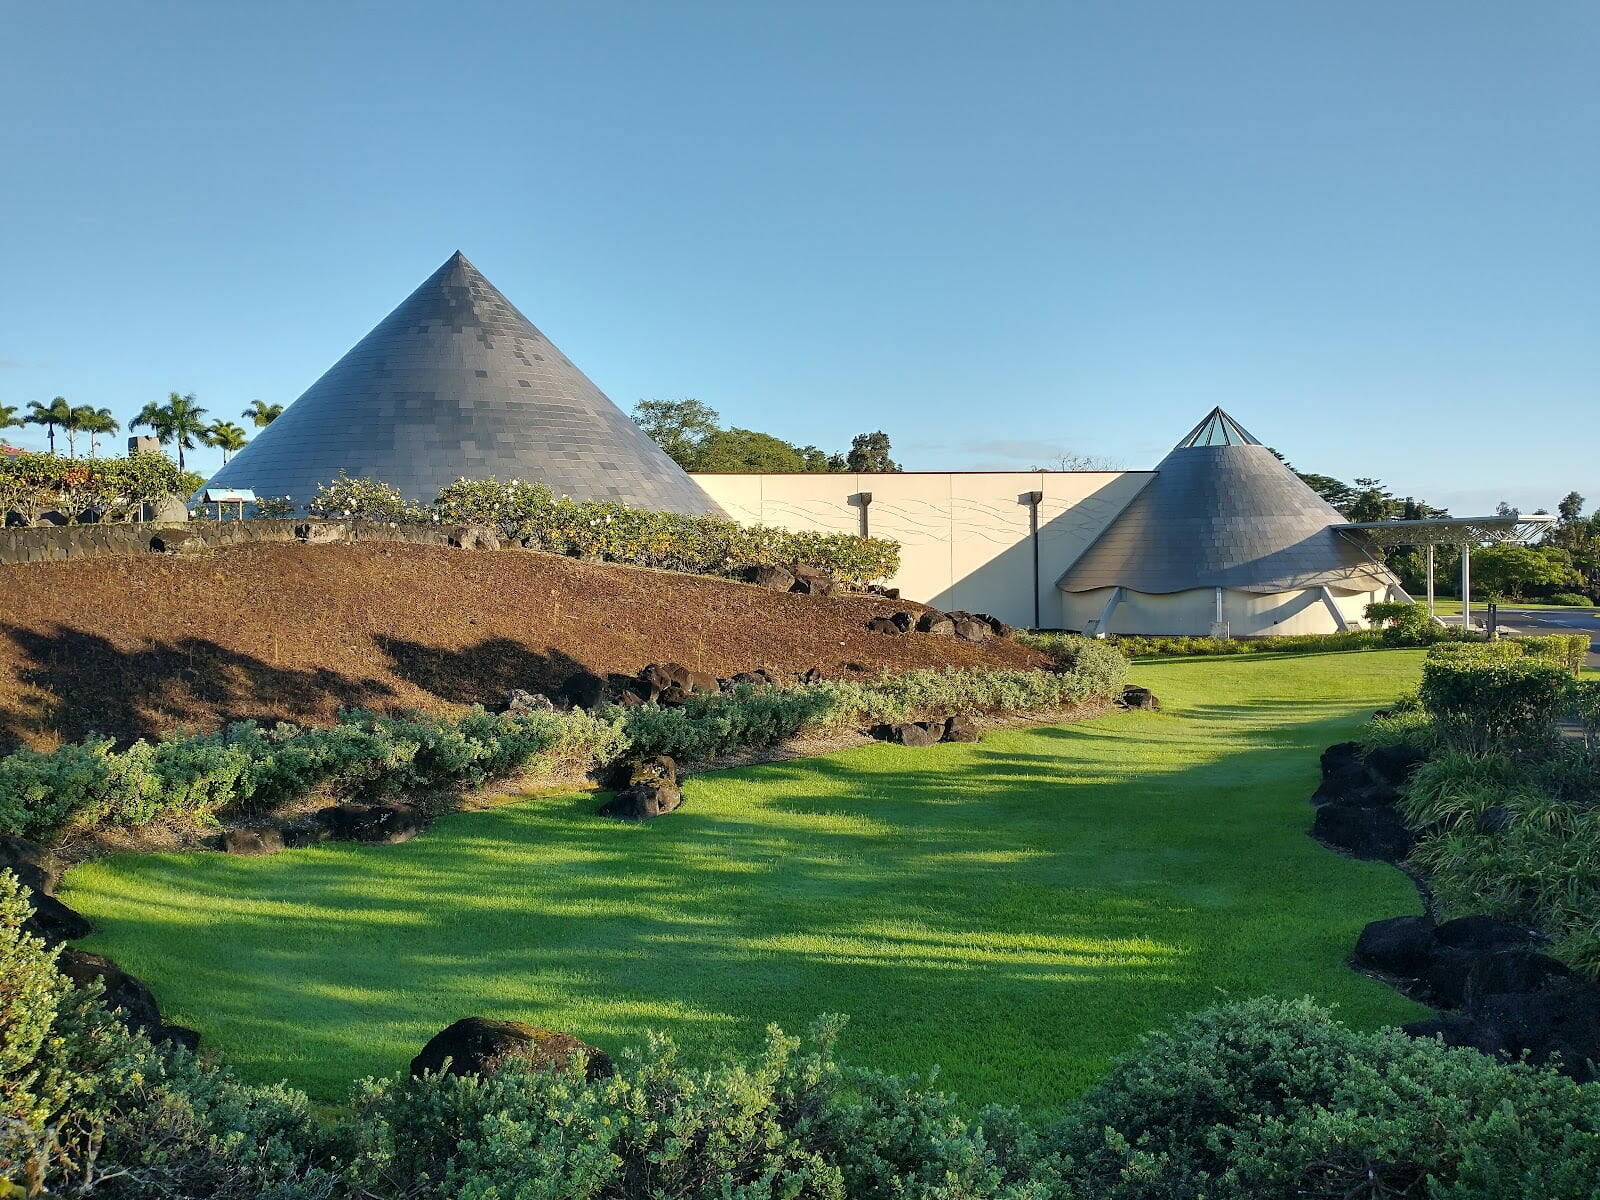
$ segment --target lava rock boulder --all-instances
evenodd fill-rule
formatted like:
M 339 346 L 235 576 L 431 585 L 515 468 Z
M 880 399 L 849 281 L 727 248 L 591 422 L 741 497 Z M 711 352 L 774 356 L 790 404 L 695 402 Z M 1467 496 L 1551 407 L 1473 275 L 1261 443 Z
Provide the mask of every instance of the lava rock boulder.
M 775 591 L 786 592 L 793 590 L 797 581 L 794 573 L 781 566 L 771 565 L 753 567 L 747 573 L 746 577 L 748 581 L 760 587 Z
M 792 572 L 795 578 L 791 590 L 798 593 L 821 596 L 833 596 L 836 592 L 839 585 L 831 573 L 822 567 L 801 564 L 795 566 Z
M 37 843 L 18 837 L 0 836 L 0 870 L 10 870 L 22 885 L 37 893 L 53 897 L 59 877 L 59 870 L 53 855 Z
M 536 1070 L 560 1071 L 570 1069 L 581 1057 L 586 1079 L 595 1080 L 609 1077 L 615 1072 L 611 1059 L 602 1051 L 568 1034 L 545 1030 L 519 1022 L 474 1016 L 458 1020 L 430 1039 L 409 1066 L 412 1078 L 426 1074 L 489 1075 L 513 1063 L 522 1063 Z
M 669 814 L 681 806 L 682 798 L 675 761 L 670 756 L 659 755 L 622 764 L 611 772 L 610 783 L 617 791 L 599 810 L 599 815 L 625 820 L 644 821 Z
M 1435 925 L 1429 918 L 1421 916 L 1403 916 L 1370 922 L 1358 937 L 1354 957 L 1356 963 L 1363 968 L 1403 979 L 1418 979 L 1427 971 L 1435 950 Z
M 954 743 L 978 743 L 981 739 L 981 732 L 975 718 L 964 714 L 957 714 L 949 717 L 945 722 L 942 741 Z
M 1398 811 L 1391 807 L 1336 803 L 1329 803 L 1317 808 L 1312 835 L 1325 844 L 1357 858 L 1396 863 L 1403 861 L 1415 846 L 1416 838 Z
M 406 804 L 387 802 L 372 805 L 353 804 L 325 807 L 315 814 L 316 821 L 326 829 L 331 839 L 383 844 L 393 844 L 408 841 L 426 828 L 426 821 L 417 810 Z
M 924 747 L 937 744 L 944 739 L 945 721 L 919 721 L 882 724 L 871 729 L 871 735 L 878 740 L 907 746 Z
M 269 826 L 230 828 L 221 835 L 220 846 L 225 853 L 249 856 L 263 856 L 277 853 L 285 848 L 285 840 L 282 830 Z

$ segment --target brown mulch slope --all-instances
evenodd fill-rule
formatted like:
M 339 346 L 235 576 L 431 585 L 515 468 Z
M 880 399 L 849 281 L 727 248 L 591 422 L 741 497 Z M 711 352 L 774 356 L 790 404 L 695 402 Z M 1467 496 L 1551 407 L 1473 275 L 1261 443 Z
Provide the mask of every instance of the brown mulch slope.
M 242 717 L 327 724 L 342 706 L 453 712 L 475 703 L 498 705 L 511 687 L 550 691 L 577 670 L 631 673 L 654 661 L 679 661 L 721 676 L 761 666 L 794 671 L 817 667 L 830 676 L 927 666 L 1035 666 L 1041 656 L 1009 641 L 976 646 L 924 635 L 886 636 L 865 631 L 867 618 L 917 606 L 867 597 L 830 599 L 775 593 L 719 579 L 592 564 L 527 551 L 471 552 L 424 546 L 264 544 L 223 549 L 195 559 L 142 557 L 0 567 L 0 752 L 22 743 L 44 748 L 98 731 L 124 740 L 184 727 L 202 731 Z

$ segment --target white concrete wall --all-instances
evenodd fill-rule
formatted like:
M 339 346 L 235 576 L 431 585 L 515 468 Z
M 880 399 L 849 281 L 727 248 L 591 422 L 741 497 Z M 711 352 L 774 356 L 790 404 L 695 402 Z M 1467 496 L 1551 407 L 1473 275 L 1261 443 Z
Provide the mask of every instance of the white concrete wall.
M 1153 476 L 1153 472 L 1042 472 L 930 473 L 908 472 L 879 474 L 695 475 L 696 481 L 733 519 L 797 530 L 860 532 L 862 511 L 854 498 L 870 492 L 869 533 L 902 543 L 902 569 L 891 582 L 907 598 L 943 608 L 987 612 L 1016 625 L 1029 626 L 1035 623 L 1035 601 L 1027 493 L 1040 490 L 1038 597 L 1040 620 L 1045 627 L 1060 624 L 1061 601 L 1054 582 Z
M 1340 628 L 1316 589 L 1266 594 L 1223 589 L 1223 616 L 1233 637 L 1335 632 Z M 1125 591 L 1104 633 L 1208 636 L 1215 620 L 1215 592 L 1211 587 L 1166 594 L 1153 594 Z M 1062 594 L 1061 626 L 1080 630 L 1100 616 L 1112 589 L 1104 588 L 1086 592 Z M 1386 598 L 1383 592 L 1348 592 L 1332 588 L 1336 605 L 1345 621 L 1363 624 L 1365 604 Z

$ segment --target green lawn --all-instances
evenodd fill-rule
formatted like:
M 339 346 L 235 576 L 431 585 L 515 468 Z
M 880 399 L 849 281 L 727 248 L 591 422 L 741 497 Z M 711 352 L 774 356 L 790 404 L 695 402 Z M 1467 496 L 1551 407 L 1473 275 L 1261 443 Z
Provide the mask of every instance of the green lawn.
M 1516 601 L 1506 600 L 1499 603 L 1503 610 L 1517 609 L 1577 613 L 1586 615 L 1595 612 L 1593 607 L 1558 605 L 1527 601 Z M 1459 616 L 1461 612 L 1461 602 L 1459 598 L 1450 599 L 1438 597 L 1435 602 L 1435 610 L 1438 615 L 1450 615 Z M 1473 613 L 1481 616 L 1487 611 L 1488 600 L 1474 593 L 1473 602 Z
M 942 1065 L 942 1081 L 968 1099 L 1050 1109 L 1088 1085 L 1145 1030 L 1229 996 L 1310 994 L 1334 1002 L 1358 1026 L 1410 1019 L 1421 1011 L 1343 965 L 1365 921 L 1420 910 L 1412 885 L 1394 869 L 1339 858 L 1306 838 L 1319 749 L 1350 734 L 1369 712 L 1415 680 L 1419 652 L 1375 652 L 1142 662 L 1133 674 L 1161 696 L 1166 711 L 995 733 L 979 745 L 913 749 L 880 745 L 694 778 L 680 813 L 643 827 L 595 818 L 593 796 L 546 797 L 449 818 L 412 843 L 391 847 L 330 846 L 253 860 L 208 853 L 120 856 L 73 870 L 63 895 L 101 928 L 88 942 L 152 984 L 169 1018 L 193 1026 L 251 1080 L 286 1078 L 322 1099 L 339 1099 L 351 1078 L 400 1069 L 434 1031 L 468 1013 L 515 1017 L 574 1033 L 613 1051 L 662 1029 L 695 1057 L 754 1046 L 768 1021 L 797 1032 L 821 1011 L 850 1013 L 846 1057 L 896 1072 Z

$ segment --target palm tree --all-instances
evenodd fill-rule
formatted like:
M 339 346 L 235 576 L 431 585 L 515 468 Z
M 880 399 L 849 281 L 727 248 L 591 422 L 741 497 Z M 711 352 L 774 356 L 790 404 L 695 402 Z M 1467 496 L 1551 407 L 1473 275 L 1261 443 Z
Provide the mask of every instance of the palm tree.
M 80 411 L 79 428 L 89 435 L 90 443 L 89 453 L 92 458 L 97 454 L 97 439 L 101 436 L 109 436 L 115 434 L 121 427 L 109 408 L 96 409 L 85 405 Z
M 23 423 L 46 426 L 50 453 L 55 454 L 55 432 L 58 425 L 65 426 L 71 422 L 71 407 L 65 398 L 57 396 L 47 405 L 38 401 L 30 402 L 27 416 Z
M 268 404 L 257 398 L 241 415 L 252 421 L 257 428 L 263 428 L 271 424 L 284 410 L 284 404 Z
M 129 429 L 144 426 L 150 428 L 161 445 L 176 444 L 178 451 L 178 465 L 180 470 L 186 469 L 184 450 L 195 450 L 198 441 L 203 444 L 207 441 L 207 426 L 203 420 L 207 410 L 197 405 L 195 394 L 182 395 L 172 391 L 166 404 L 147 403 L 130 424 Z
M 0 430 L 15 427 L 21 427 L 26 423 L 24 419 L 17 416 L 17 407 L 13 405 L 0 404 Z
M 248 441 L 244 430 L 236 424 L 219 420 L 208 426 L 204 436 L 207 443 L 222 450 L 224 466 L 228 461 L 230 456 L 244 447 Z
M 60 425 L 67 436 L 69 457 L 76 458 L 76 437 L 79 433 L 88 431 L 85 422 L 93 423 L 95 409 L 90 406 L 69 406 Z

